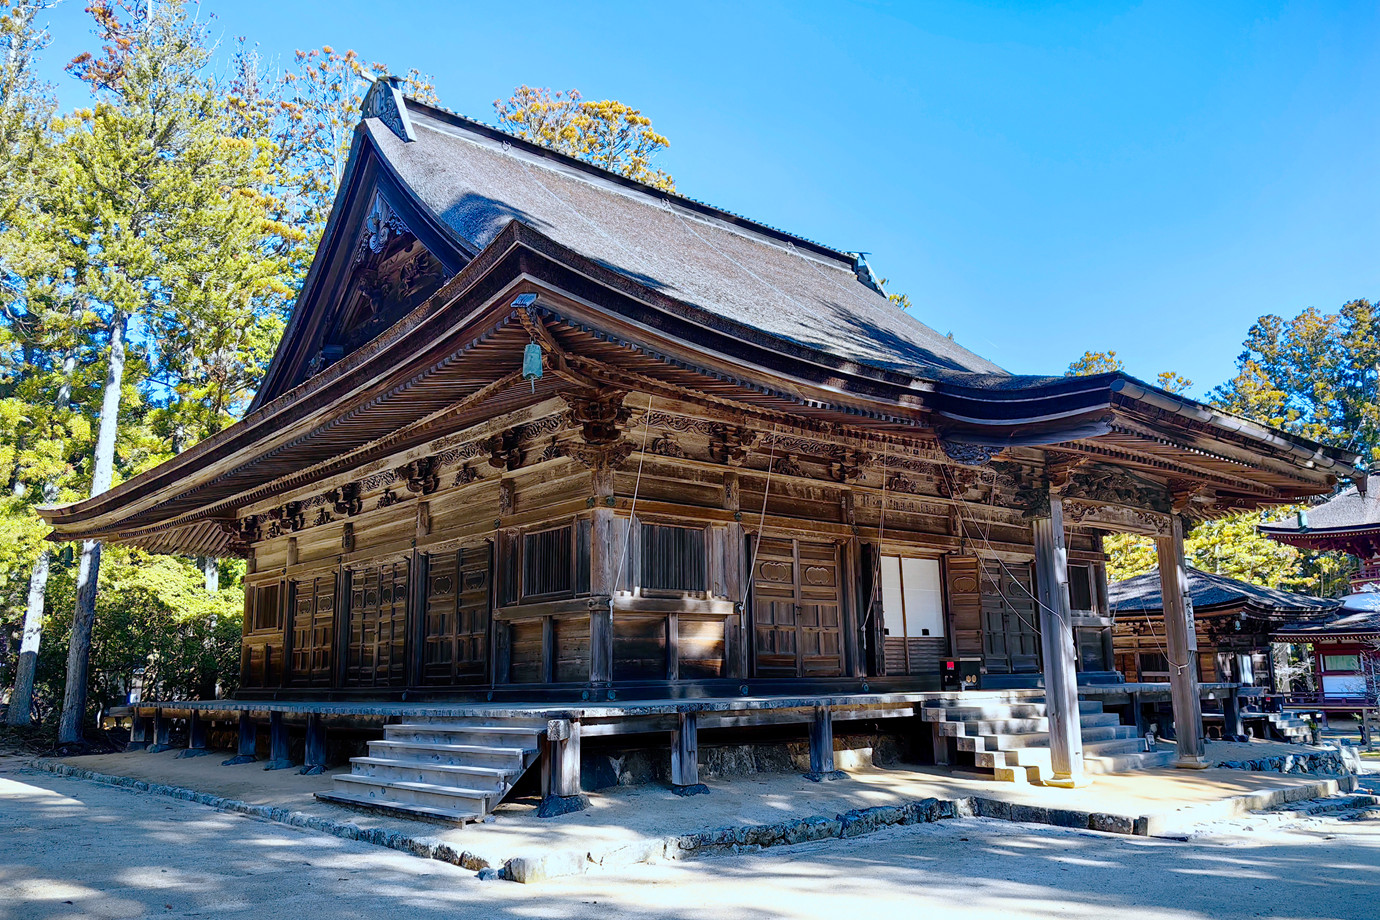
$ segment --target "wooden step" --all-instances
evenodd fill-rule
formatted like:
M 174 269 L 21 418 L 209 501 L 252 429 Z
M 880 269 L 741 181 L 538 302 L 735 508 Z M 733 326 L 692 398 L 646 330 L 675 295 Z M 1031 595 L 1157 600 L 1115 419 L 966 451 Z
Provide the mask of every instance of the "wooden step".
M 360 808 L 405 818 L 410 818 L 461 825 L 479 820 L 484 816 L 480 813 L 438 808 L 411 803 L 385 801 L 363 795 L 333 790 L 314 794 L 317 799 L 324 802 Z
M 371 757 L 351 758 L 351 774 L 357 776 L 364 776 L 395 782 L 419 782 L 473 789 L 481 789 L 494 793 L 504 793 L 515 772 L 501 768 L 470 765 L 448 765 L 420 762 L 412 760 Z
M 537 750 L 511 746 L 459 744 L 443 744 L 384 740 L 368 742 L 370 755 L 386 759 L 408 759 L 432 763 L 457 765 L 470 764 L 519 770 L 530 764 Z
M 334 791 L 378 802 L 393 804 L 400 803 L 424 806 L 450 812 L 487 814 L 500 794 L 488 789 L 473 789 L 450 785 L 422 782 L 392 782 L 382 778 L 346 774 L 334 776 Z
M 405 723 L 385 726 L 385 740 L 433 744 L 469 744 L 485 746 L 515 746 L 533 750 L 537 749 L 541 732 L 531 727 L 489 726 L 475 726 L 446 724 Z

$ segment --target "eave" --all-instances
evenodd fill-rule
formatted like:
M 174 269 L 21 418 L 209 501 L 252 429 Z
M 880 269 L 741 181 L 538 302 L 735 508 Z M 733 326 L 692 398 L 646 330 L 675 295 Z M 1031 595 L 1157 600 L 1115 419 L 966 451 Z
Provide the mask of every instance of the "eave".
M 985 431 L 998 446 L 1070 444 L 1070 439 L 1106 437 L 1138 405 L 1112 387 L 1121 376 L 1010 381 L 999 393 L 956 382 L 956 374 L 917 368 L 913 375 L 864 365 L 753 329 L 660 293 L 647 285 L 572 251 L 516 220 L 423 305 L 368 344 L 308 381 L 251 411 L 246 418 L 179 456 L 94 499 L 39 511 L 54 527 L 53 539 L 118 539 L 166 551 L 227 554 L 238 509 L 271 493 L 422 444 L 440 435 L 549 398 L 566 383 L 547 375 L 535 390 L 514 384 L 487 394 L 481 406 L 466 402 L 517 368 L 528 335 L 514 321 L 512 298 L 522 290 L 538 294 L 537 308 L 556 334 L 570 339 L 570 352 L 674 390 L 696 392 L 768 417 L 790 418 L 816 425 L 865 429 L 889 436 L 931 440 L 937 435 L 965 440 Z M 1255 439 L 1236 431 L 1237 449 L 1269 463 L 1272 476 L 1286 478 L 1290 497 L 1325 492 L 1336 479 L 1329 469 L 1347 463 L 1345 452 L 1322 453 L 1305 467 L 1297 450 L 1280 457 L 1273 437 Z M 1164 445 L 1189 457 L 1203 453 L 1192 445 L 1176 445 L 1173 421 L 1161 424 Z M 1280 501 L 1272 481 L 1241 492 L 1251 501 Z M 1247 481 L 1263 463 L 1240 465 Z

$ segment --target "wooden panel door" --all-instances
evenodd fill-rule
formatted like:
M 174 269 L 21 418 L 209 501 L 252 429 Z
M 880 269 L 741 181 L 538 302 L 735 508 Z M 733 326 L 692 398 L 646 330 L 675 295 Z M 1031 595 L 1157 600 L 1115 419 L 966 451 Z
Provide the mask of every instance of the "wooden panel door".
M 757 677 L 839 677 L 843 672 L 842 649 L 842 582 L 836 545 L 765 537 L 756 551 L 752 596 L 753 605 L 754 671 Z
M 428 556 L 423 643 L 422 680 L 432 685 L 466 685 L 486 682 L 488 676 L 489 644 L 491 613 L 491 551 L 489 544 Z
M 983 571 L 982 606 L 983 649 L 986 667 L 990 673 L 1038 673 L 1041 669 L 1038 612 L 1033 596 L 1033 579 L 1030 564 L 992 565 Z
M 336 575 L 332 574 L 294 581 L 292 587 L 291 684 L 298 685 L 330 687 L 334 681 L 332 677 L 336 588 Z
M 408 600 L 409 563 L 404 561 L 354 569 L 349 573 L 348 640 L 345 675 L 345 685 L 356 687 L 378 687 L 406 685 L 406 615 Z

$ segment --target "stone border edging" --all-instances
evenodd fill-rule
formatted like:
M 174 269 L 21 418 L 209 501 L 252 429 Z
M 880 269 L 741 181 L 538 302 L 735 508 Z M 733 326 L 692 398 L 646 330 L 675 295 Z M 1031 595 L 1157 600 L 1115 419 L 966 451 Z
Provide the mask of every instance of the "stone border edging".
M 817 815 L 770 824 L 727 826 L 702 832 L 636 840 L 598 853 L 586 850 L 557 850 L 535 855 L 516 855 L 496 867 L 487 859 L 438 840 L 340 822 L 279 807 L 252 804 L 194 790 L 107 774 L 37 758 L 29 766 L 53 774 L 162 795 L 292 826 L 304 828 L 444 862 L 478 872 L 481 879 L 501 878 L 524 883 L 587 873 L 592 867 L 610 868 L 721 853 L 753 852 L 770 847 L 863 836 L 894 826 L 904 826 L 965 817 L 977 817 L 1137 836 L 1163 836 L 1175 819 L 1193 818 L 1193 823 L 1257 811 L 1283 804 L 1353 790 L 1355 783 L 1329 779 L 1301 785 L 1259 791 L 1163 815 L 1126 816 L 1029 805 L 973 796 L 950 800 L 931 798 L 846 811 L 833 817 Z

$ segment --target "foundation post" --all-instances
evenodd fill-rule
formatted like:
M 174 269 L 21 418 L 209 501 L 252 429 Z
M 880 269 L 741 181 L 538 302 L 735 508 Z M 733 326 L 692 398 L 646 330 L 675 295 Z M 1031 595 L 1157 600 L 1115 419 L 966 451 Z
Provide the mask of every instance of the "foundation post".
M 809 741 L 810 771 L 805 774 L 807 779 L 816 782 L 846 778 L 846 774 L 836 769 L 831 711 L 828 706 L 816 706 L 810 726 Z
M 238 743 L 236 755 L 222 762 L 222 765 L 234 765 L 251 763 L 256 760 L 256 725 L 248 710 L 240 710 L 238 718 Z
M 148 721 L 136 708 L 132 720 L 130 736 L 126 751 L 137 751 L 144 750 L 148 747 L 149 737 L 149 726 Z
M 282 712 L 275 711 L 270 713 L 270 759 L 263 769 L 268 770 L 288 769 L 294 766 L 290 758 L 288 733 Z
M 542 784 L 544 795 L 538 810 L 538 817 L 553 817 L 582 810 L 589 806 L 589 798 L 582 793 L 581 776 L 580 723 L 578 719 L 552 719 L 547 721 L 545 752 L 542 763 Z
M 171 724 L 170 719 L 162 713 L 161 709 L 156 709 L 153 721 L 153 743 L 146 749 L 151 753 L 158 753 L 168 750 L 170 746 Z
M 699 781 L 698 766 L 697 712 L 683 712 L 678 714 L 678 727 L 673 731 L 671 750 L 671 780 L 673 793 L 682 796 L 688 796 L 708 793 L 710 789 Z
M 298 772 L 304 775 L 317 775 L 325 772 L 326 760 L 326 731 L 322 715 L 318 713 L 310 713 L 307 717 L 304 758 L 304 764 Z
M 177 755 L 180 758 L 203 756 L 210 753 L 208 746 L 208 723 L 197 710 L 193 710 L 189 720 L 189 734 L 188 747 Z

